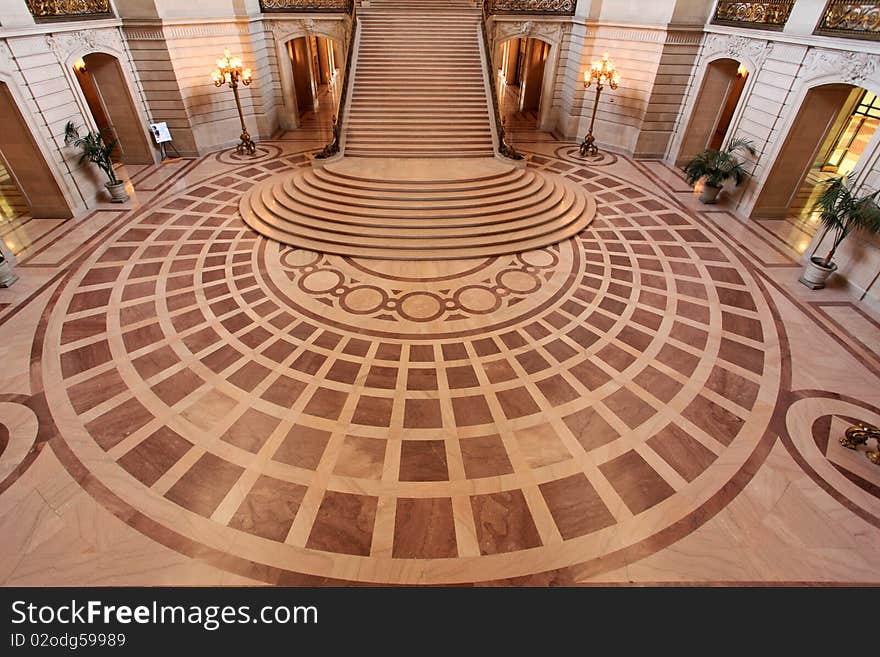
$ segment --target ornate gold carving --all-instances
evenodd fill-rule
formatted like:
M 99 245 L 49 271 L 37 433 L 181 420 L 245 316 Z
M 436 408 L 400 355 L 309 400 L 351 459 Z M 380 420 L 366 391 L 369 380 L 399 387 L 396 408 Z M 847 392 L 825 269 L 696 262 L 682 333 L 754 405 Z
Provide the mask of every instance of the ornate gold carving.
M 113 14 L 109 0 L 26 0 L 30 12 L 36 19 L 112 16 Z
M 576 0 L 486 0 L 490 13 L 515 14 L 545 14 L 574 15 L 576 8 Z
M 880 2 L 848 2 L 837 0 L 829 0 L 816 32 L 820 34 L 869 39 L 880 39 Z
M 880 428 L 862 421 L 857 424 L 852 426 L 847 429 L 844 436 L 840 438 L 840 444 L 849 449 L 856 450 L 859 445 L 867 445 L 868 441 L 872 438 L 878 441 L 878 447 L 880 447 Z M 866 453 L 867 458 L 877 465 L 880 465 L 880 451 L 870 451 Z
M 263 12 L 331 12 L 350 13 L 352 0 L 260 0 L 260 7 Z
M 712 22 L 716 24 L 726 24 L 764 29 L 782 29 L 787 21 L 794 5 L 794 0 L 758 1 L 732 2 L 734 1 L 720 0 L 717 5 L 715 15 Z

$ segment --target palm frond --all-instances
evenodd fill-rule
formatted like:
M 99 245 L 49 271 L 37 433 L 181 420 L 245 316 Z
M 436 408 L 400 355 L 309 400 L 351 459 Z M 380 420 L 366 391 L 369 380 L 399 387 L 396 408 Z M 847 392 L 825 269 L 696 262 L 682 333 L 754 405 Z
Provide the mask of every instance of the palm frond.
M 118 143 L 115 137 L 108 142 L 100 131 L 94 132 L 90 131 L 82 137 L 72 122 L 67 122 L 65 129 L 65 143 L 81 150 L 79 163 L 86 161 L 92 162 L 105 172 L 111 185 L 119 182 L 113 169 L 112 153 Z
M 832 243 L 828 253 L 824 259 L 826 265 L 830 263 L 838 247 L 849 234 L 855 231 L 862 231 L 872 234 L 880 233 L 880 208 L 877 203 L 880 190 L 860 197 L 856 196 L 848 185 L 846 177 L 836 177 L 826 181 L 824 189 L 812 207 L 812 211 L 818 214 L 826 235 L 830 233 L 832 237 Z
M 757 152 L 750 141 L 739 137 L 733 137 L 724 150 L 705 149 L 696 155 L 684 168 L 685 173 L 688 184 L 693 185 L 703 178 L 709 186 L 721 187 L 725 180 L 733 178 L 737 187 L 745 180 L 748 174 L 745 168 L 745 163 L 736 156 L 737 151 L 744 151 L 754 156 Z

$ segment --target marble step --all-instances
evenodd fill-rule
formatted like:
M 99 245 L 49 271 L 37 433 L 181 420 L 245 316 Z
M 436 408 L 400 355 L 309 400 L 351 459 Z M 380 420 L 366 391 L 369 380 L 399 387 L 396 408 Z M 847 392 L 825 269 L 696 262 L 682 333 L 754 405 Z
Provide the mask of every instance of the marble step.
M 346 148 L 346 157 L 357 158 L 376 158 L 377 156 L 400 159 L 416 158 L 421 159 L 435 158 L 440 159 L 447 159 L 451 157 L 464 158 L 482 158 L 491 157 L 494 152 L 494 146 L 475 149 L 444 149 L 439 151 L 435 150 L 421 150 L 411 149 L 404 151 L 395 150 L 388 148 L 378 151 L 371 149 Z
M 312 207 L 325 207 L 328 203 L 340 207 L 346 207 L 350 213 L 372 216 L 401 216 L 415 212 L 421 217 L 423 212 L 443 212 L 445 217 L 451 217 L 451 211 L 458 209 L 470 217 L 478 216 L 474 211 L 497 210 L 503 206 L 520 201 L 519 208 L 537 205 L 552 197 L 553 192 L 543 179 L 532 174 L 525 175 L 505 186 L 499 186 L 487 193 L 480 190 L 467 190 L 458 192 L 406 193 L 387 194 L 383 196 L 369 195 L 352 195 L 347 188 L 339 188 L 308 174 L 286 181 L 282 187 L 289 198 L 310 198 L 316 200 Z
M 301 248 L 358 257 L 428 260 L 488 256 L 539 248 L 576 235 L 595 217 L 595 202 L 585 191 L 554 173 L 517 168 L 488 158 L 471 161 L 456 159 L 414 161 L 412 165 L 384 160 L 346 160 L 315 170 L 302 170 L 267 179 L 241 197 L 240 211 L 247 224 L 267 237 Z M 524 193 L 538 189 L 547 190 L 539 203 L 523 202 Z
M 281 204 L 278 197 L 284 198 L 284 192 L 277 183 L 262 187 L 259 197 L 251 199 L 252 208 L 269 224 L 283 230 L 289 229 L 289 224 L 294 224 L 302 231 L 323 231 L 338 238 L 345 236 L 361 238 L 391 240 L 401 244 L 400 240 L 434 240 L 452 237 L 480 241 L 489 238 L 520 238 L 527 230 L 532 235 L 549 227 L 554 229 L 561 224 L 568 224 L 584 210 L 585 199 L 576 195 L 571 189 L 564 190 L 564 200 L 553 207 L 552 211 L 536 210 L 514 216 L 501 211 L 490 215 L 487 221 L 469 221 L 420 217 L 410 218 L 399 217 L 381 222 L 357 215 L 347 216 L 341 213 L 326 213 L 322 215 L 311 208 L 286 199 L 287 203 Z
M 344 156 L 359 158 L 381 156 L 414 159 L 420 158 L 487 157 L 494 152 L 488 99 L 486 95 L 479 31 L 480 11 L 470 2 L 434 0 L 378 0 L 360 11 L 360 42 L 345 130 Z

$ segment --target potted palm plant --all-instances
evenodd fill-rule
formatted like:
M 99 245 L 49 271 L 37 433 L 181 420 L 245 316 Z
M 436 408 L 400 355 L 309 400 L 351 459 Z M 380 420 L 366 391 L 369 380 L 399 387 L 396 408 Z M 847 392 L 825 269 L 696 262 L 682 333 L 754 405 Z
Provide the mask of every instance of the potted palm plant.
M 89 132 L 84 136 L 80 136 L 77 129 L 72 122 L 68 122 L 65 129 L 65 143 L 81 150 L 80 162 L 88 161 L 98 166 L 108 176 L 108 181 L 105 186 L 111 197 L 111 202 L 121 203 L 127 201 L 129 197 L 125 190 L 125 182 L 115 176 L 111 155 L 117 144 L 116 138 L 106 142 L 101 132 Z
M 880 234 L 880 208 L 876 202 L 880 190 L 859 197 L 849 188 L 845 177 L 838 177 L 827 180 L 825 189 L 814 205 L 812 211 L 819 214 L 823 231 L 799 281 L 811 289 L 822 289 L 828 277 L 837 270 L 837 266 L 833 261 L 834 255 L 844 239 L 854 231 L 862 231 L 869 234 Z M 830 248 L 824 257 L 815 255 L 816 251 L 828 235 L 832 237 Z
M 699 180 L 704 180 L 704 184 L 700 199 L 703 203 L 714 204 L 725 181 L 731 178 L 735 180 L 736 187 L 740 185 L 747 176 L 744 166 L 744 162 L 737 157 L 736 153 L 741 150 L 754 156 L 756 152 L 750 141 L 740 138 L 733 138 L 723 150 L 705 149 L 696 155 L 684 168 L 688 184 L 695 185 Z

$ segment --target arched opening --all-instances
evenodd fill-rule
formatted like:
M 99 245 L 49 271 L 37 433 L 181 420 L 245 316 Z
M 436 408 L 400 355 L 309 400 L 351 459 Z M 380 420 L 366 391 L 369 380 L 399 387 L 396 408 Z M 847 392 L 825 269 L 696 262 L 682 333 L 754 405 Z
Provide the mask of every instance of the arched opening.
M 499 97 L 502 115 L 506 120 L 508 129 L 536 129 L 541 123 L 541 107 L 546 70 L 552 45 L 538 39 L 524 37 L 511 39 L 500 44 L 496 60 L 499 70 Z
M 330 126 L 338 103 L 339 96 L 336 82 L 339 69 L 341 65 L 339 46 L 334 40 L 319 36 L 310 36 L 294 38 L 287 42 L 286 47 L 292 74 L 293 89 L 300 126 L 315 129 Z
M 821 192 L 823 182 L 832 177 L 851 174 L 857 167 L 861 157 L 880 124 L 880 101 L 875 94 L 862 88 L 847 84 L 827 84 L 810 89 L 806 95 L 759 194 L 752 213 L 752 218 L 793 219 L 811 236 L 815 231 L 815 219 L 809 216 L 815 200 Z
M 727 138 L 730 126 L 745 87 L 749 73 L 744 65 L 734 59 L 722 59 L 711 62 L 707 67 L 703 82 L 694 104 L 694 108 L 676 162 L 678 166 L 682 166 L 692 159 L 695 155 L 706 148 L 719 149 Z
M 68 218 L 72 216 L 70 208 L 52 172 L 37 144 L 6 83 L 0 82 L 0 215 L 7 220 L 26 215 L 37 218 Z
M 136 165 L 150 164 L 154 162 L 152 149 L 147 138 L 119 62 L 115 57 L 102 53 L 91 53 L 76 61 L 73 70 L 96 126 L 104 134 L 111 134 L 118 142 L 113 156 L 115 161 L 125 164 Z

